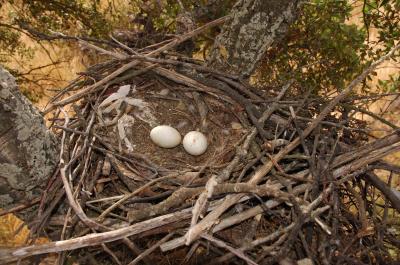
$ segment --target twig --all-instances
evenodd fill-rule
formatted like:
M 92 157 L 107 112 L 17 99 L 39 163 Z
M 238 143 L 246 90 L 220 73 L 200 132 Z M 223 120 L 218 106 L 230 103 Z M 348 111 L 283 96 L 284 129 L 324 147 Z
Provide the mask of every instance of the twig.
M 224 248 L 233 253 L 233 254 L 247 262 L 249 264 L 253 265 L 257 265 L 257 263 L 256 263 L 248 257 L 240 250 L 234 248 L 228 245 L 224 242 L 215 238 L 210 235 L 206 234 L 204 234 L 200 237 L 204 238 L 218 246 Z
M 31 256 L 77 249 L 85 247 L 98 245 L 104 243 L 111 242 L 142 233 L 158 227 L 189 218 L 190 213 L 187 209 L 183 211 L 169 214 L 151 219 L 126 227 L 107 232 L 89 234 L 84 236 L 61 241 L 57 241 L 38 245 L 32 245 L 15 249 L 11 249 L 3 250 L 0 257 L 0 261 L 6 263 Z
M 50 112 L 59 106 L 63 106 L 78 100 L 92 92 L 95 89 L 105 84 L 126 71 L 138 65 L 140 61 L 135 60 L 125 64 L 101 80 L 92 85 L 69 97 L 56 103 L 54 103 L 47 107 L 42 113 L 46 114 Z M 213 21 L 206 24 L 182 36 L 151 52 L 145 55 L 151 57 L 161 54 L 161 53 L 170 49 L 195 36 L 199 34 L 208 28 L 222 24 L 228 17 L 226 16 Z
M 164 237 L 155 244 L 154 244 L 149 248 L 139 255 L 132 261 L 127 265 L 134 265 L 141 261 L 143 258 L 147 256 L 155 250 L 163 243 L 170 239 L 174 234 L 173 232 L 171 233 L 170 233 Z

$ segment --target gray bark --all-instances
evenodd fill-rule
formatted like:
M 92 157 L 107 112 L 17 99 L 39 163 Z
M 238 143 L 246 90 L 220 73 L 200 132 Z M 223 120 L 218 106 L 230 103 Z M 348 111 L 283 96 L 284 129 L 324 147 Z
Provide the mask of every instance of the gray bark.
M 13 76 L 0 65 L 0 208 L 8 208 L 19 202 L 32 199 L 32 197 L 40 195 L 43 186 L 56 167 L 58 159 L 57 144 L 54 136 L 47 130 L 42 117 L 37 110 L 32 105 L 20 92 Z
M 239 0 L 232 9 L 230 18 L 225 24 L 221 32 L 217 37 L 208 59 L 208 65 L 246 78 L 252 74 L 257 64 L 262 58 L 266 51 L 270 47 L 286 33 L 289 25 L 295 21 L 298 13 L 301 0 Z

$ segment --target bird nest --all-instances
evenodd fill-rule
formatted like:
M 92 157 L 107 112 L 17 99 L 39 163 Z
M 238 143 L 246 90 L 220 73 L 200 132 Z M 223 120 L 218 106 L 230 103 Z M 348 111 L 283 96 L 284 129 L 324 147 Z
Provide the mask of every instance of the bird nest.
M 206 165 L 213 167 L 223 167 L 230 159 L 234 151 L 234 147 L 246 133 L 232 106 L 227 106 L 211 95 L 205 94 L 203 95 L 186 89 L 182 85 L 168 84 L 160 80 L 151 83 L 144 81 L 130 81 L 134 84 L 127 83 L 121 87 L 130 90 L 129 94 L 111 104 L 107 107 L 101 108 L 98 112 L 98 121 L 94 123 L 95 130 L 104 143 L 108 144 L 120 153 L 125 153 L 132 156 L 141 157 L 146 160 L 148 165 L 136 172 L 138 176 L 144 176 L 147 180 L 153 175 L 160 171 L 166 172 L 170 170 L 194 170 Z M 189 155 L 180 144 L 174 148 L 162 148 L 153 143 L 150 137 L 150 130 L 160 124 L 170 126 L 177 129 L 182 136 L 191 131 L 200 131 L 205 134 L 209 142 L 209 146 L 204 154 L 197 156 Z M 114 92 L 107 99 L 119 94 Z M 114 91 L 118 86 L 109 90 Z M 150 164 L 153 168 L 147 168 Z
M 114 58 L 91 67 L 56 96 L 44 112 L 53 114 L 50 126 L 60 138 L 60 168 L 49 181 L 40 205 L 36 221 L 30 231 L 37 235 L 46 234 L 53 242 L 5 253 L 2 259 L 8 261 L 43 253 L 69 251 L 71 255 L 58 255 L 60 261 L 73 257 L 80 265 L 92 262 L 103 264 L 202 264 L 206 263 L 289 264 L 352 264 L 363 261 L 392 260 L 397 246 L 395 224 L 389 224 L 387 214 L 391 208 L 398 210 L 398 197 L 373 171 L 378 168 L 392 172 L 398 169 L 381 162 L 382 157 L 398 149 L 399 136 L 395 133 L 367 144 L 368 132 L 365 123 L 348 114 L 348 105 L 357 105 L 358 97 L 347 97 L 355 82 L 330 101 L 307 93 L 293 80 L 283 81 L 281 87 L 264 89 L 244 83 L 236 76 L 208 68 L 198 61 L 168 51 L 202 30 L 137 51 L 120 44 L 117 50 L 111 51 L 86 43 L 90 47 Z M 191 156 L 181 146 L 165 149 L 154 144 L 149 137 L 151 128 L 161 124 L 170 125 L 183 134 L 195 130 L 203 132 L 208 140 L 208 150 L 200 156 Z M 379 224 L 383 217 L 387 222 Z

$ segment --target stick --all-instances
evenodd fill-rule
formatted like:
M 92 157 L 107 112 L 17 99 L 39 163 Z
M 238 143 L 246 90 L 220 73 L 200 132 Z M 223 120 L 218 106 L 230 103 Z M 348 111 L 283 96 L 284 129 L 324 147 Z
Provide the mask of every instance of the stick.
M 101 80 L 92 85 L 69 97 L 54 104 L 50 104 L 42 113 L 47 114 L 53 110 L 58 106 L 63 106 L 78 100 L 90 93 L 96 88 L 105 84 L 126 71 L 138 65 L 141 61 L 135 60 L 123 65 L 112 73 Z M 208 28 L 216 26 L 221 24 L 225 22 L 228 16 L 223 17 L 208 23 L 184 35 L 149 53 L 147 56 L 151 57 L 156 56 L 166 51 L 199 34 Z
M 153 245 L 149 248 L 139 255 L 132 261 L 127 265 L 134 265 L 141 261 L 143 258 L 147 256 L 155 250 L 163 243 L 170 239 L 174 234 L 173 232 L 164 237 L 155 244 Z
M 201 236 L 216 245 L 216 246 L 221 247 L 226 249 L 238 257 L 242 259 L 248 263 L 249 264 L 253 265 L 257 265 L 257 263 L 256 263 L 244 254 L 243 251 L 234 248 L 228 245 L 224 242 L 211 236 L 212 235 L 205 234 Z
M 161 216 L 142 222 L 130 226 L 107 232 L 89 234 L 84 236 L 66 240 L 52 242 L 39 245 L 34 245 L 13 249 L 0 250 L 0 263 L 2 264 L 14 261 L 31 256 L 77 249 L 85 247 L 99 245 L 103 243 L 111 242 L 142 233 L 151 230 L 155 228 L 184 220 L 190 218 L 190 210 L 185 210 Z
M 400 44 L 398 44 L 388 53 L 373 63 L 348 85 L 348 87 L 332 100 L 303 132 L 302 136 L 295 139 L 277 154 L 274 156 L 274 160 L 277 162 L 297 147 L 301 142 L 301 138 L 306 138 L 318 125 L 333 109 L 339 102 L 346 98 L 347 95 L 361 82 L 379 65 L 383 62 L 388 59 L 400 48 Z M 243 195 L 234 195 L 232 196 L 227 196 L 223 203 L 209 214 L 201 221 L 187 232 L 187 237 L 186 244 L 189 245 L 213 225 L 224 212 L 239 201 Z M 249 182 L 253 184 L 259 183 L 264 176 L 272 169 L 273 163 L 270 161 L 257 170 Z

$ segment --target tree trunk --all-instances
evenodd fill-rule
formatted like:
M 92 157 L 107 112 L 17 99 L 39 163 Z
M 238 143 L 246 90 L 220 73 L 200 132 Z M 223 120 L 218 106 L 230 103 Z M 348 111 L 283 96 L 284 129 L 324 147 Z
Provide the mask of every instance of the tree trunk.
M 296 19 L 299 10 L 299 6 L 302 1 L 296 0 L 239 0 L 232 9 L 231 16 L 224 26 L 221 33 L 217 37 L 208 60 L 208 65 L 231 73 L 239 75 L 245 78 L 250 76 L 253 72 L 257 64 L 262 58 L 266 51 L 270 47 L 286 33 L 289 25 Z
M 8 208 L 21 201 L 30 200 L 34 197 L 40 195 L 45 181 L 52 173 L 57 165 L 58 157 L 57 147 L 55 137 L 47 130 L 42 117 L 39 113 L 32 105 L 19 91 L 15 80 L 10 73 L 0 66 L 0 208 Z

